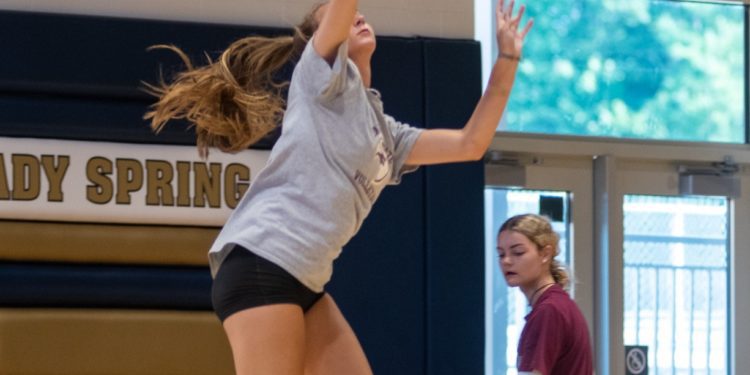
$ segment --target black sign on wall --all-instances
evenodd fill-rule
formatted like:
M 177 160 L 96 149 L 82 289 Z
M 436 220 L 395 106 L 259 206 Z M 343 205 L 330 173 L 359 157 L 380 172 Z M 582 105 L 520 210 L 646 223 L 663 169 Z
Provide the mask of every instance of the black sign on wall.
M 648 375 L 648 346 L 625 346 L 626 375 Z

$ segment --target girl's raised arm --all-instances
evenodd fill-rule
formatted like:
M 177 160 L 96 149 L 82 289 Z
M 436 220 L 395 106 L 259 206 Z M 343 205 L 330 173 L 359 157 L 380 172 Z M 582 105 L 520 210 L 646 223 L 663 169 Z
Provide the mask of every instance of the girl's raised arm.
M 340 45 L 347 40 L 357 11 L 358 0 L 331 0 L 317 11 L 320 23 L 313 40 L 315 51 L 330 64 L 334 62 L 337 50 Z
M 504 0 L 499 0 L 497 8 L 497 28 L 496 33 L 499 49 L 499 55 L 492 70 L 487 88 L 477 105 L 467 124 L 461 130 L 445 129 L 431 129 L 422 132 L 413 147 L 406 161 L 406 165 L 422 165 L 477 160 L 481 159 L 491 142 L 508 100 L 514 81 L 525 37 L 533 25 L 532 19 L 522 28 L 518 27 L 526 7 L 522 6 L 517 15 L 513 17 L 514 0 L 510 0 L 507 8 Z

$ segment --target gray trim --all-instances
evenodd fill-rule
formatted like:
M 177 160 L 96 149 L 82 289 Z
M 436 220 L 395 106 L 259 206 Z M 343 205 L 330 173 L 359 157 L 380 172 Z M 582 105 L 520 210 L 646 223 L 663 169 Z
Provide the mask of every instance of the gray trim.
M 746 318 L 750 313 L 750 294 L 747 288 L 750 283 L 750 250 L 750 231 L 746 230 L 750 227 L 750 201 L 746 193 L 742 198 L 731 201 L 730 210 L 731 219 L 730 240 L 730 272 L 729 276 L 730 318 L 728 330 L 729 334 L 729 352 L 730 374 L 743 374 L 750 366 L 750 356 L 741 353 L 747 353 L 747 349 L 750 345 L 750 326 Z M 744 174 L 741 178 L 744 186 L 750 183 L 750 176 Z
M 595 294 L 596 298 L 595 309 L 595 357 L 596 373 L 613 375 L 624 374 L 623 311 L 623 262 L 622 196 L 617 189 L 616 172 L 617 159 L 611 155 L 597 156 L 594 162 L 594 222 L 596 227 L 594 231 L 595 263 Z

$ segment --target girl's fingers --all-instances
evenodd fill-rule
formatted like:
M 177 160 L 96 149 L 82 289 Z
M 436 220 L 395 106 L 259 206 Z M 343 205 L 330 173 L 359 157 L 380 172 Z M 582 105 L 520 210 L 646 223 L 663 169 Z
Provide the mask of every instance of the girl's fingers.
M 520 34 L 521 39 L 525 39 L 526 36 L 529 31 L 533 25 L 533 19 L 530 19 Z
M 511 0 L 508 9 L 506 13 L 505 12 L 506 19 L 510 20 L 513 13 L 515 2 L 515 0 Z
M 515 24 L 516 28 L 520 23 L 520 21 L 524 13 L 526 8 L 525 5 L 521 5 L 519 11 L 519 12 L 516 17 L 512 20 L 512 23 Z
M 517 16 L 512 16 L 514 5 L 515 7 L 515 0 L 509 0 L 508 9 L 504 9 L 505 0 L 498 0 L 498 6 L 496 10 L 496 14 L 498 30 L 502 27 L 507 24 L 512 31 L 517 31 L 526 9 L 526 5 L 520 5 Z M 519 35 L 523 40 L 533 25 L 533 19 L 530 19 Z
M 501 12 L 502 0 L 498 0 L 498 1 L 495 14 L 496 14 L 496 20 L 500 20 L 499 19 Z

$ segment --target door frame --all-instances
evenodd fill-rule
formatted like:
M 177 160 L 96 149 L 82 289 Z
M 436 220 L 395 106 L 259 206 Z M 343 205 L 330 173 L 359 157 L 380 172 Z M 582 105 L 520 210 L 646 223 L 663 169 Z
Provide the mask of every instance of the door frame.
M 729 292 L 730 308 L 728 365 L 732 374 L 738 374 L 738 369 L 750 368 L 750 357 L 737 355 L 737 348 L 750 347 L 750 325 L 737 318 L 750 315 L 750 292 L 737 286 L 750 285 L 750 265 L 750 217 L 750 145 L 636 140 L 498 132 L 490 147 L 490 151 L 516 161 L 515 169 L 521 168 L 526 174 L 522 187 L 530 189 L 573 191 L 571 203 L 571 222 L 575 229 L 572 240 L 573 264 L 577 279 L 575 298 L 588 321 L 594 338 L 596 373 L 601 374 L 623 375 L 625 371 L 623 335 L 623 219 L 622 204 L 624 194 L 672 195 L 679 196 L 678 165 L 687 163 L 707 165 L 730 158 L 740 166 L 738 174 L 742 185 L 742 193 L 739 198 L 730 200 L 730 271 Z M 494 186 L 508 169 L 507 165 L 496 165 L 489 162 L 485 164 L 486 186 Z

